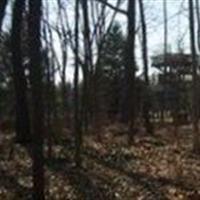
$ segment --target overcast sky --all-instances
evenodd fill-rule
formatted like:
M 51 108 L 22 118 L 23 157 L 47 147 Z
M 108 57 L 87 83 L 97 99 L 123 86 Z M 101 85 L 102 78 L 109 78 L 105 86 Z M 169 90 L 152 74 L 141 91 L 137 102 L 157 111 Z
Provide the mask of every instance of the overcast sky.
M 189 39 L 188 16 L 188 0 L 167 0 L 168 20 L 168 47 L 169 51 L 173 52 L 177 51 L 177 44 L 179 38 L 183 37 L 182 46 L 187 53 L 189 50 Z M 149 59 L 153 55 L 163 52 L 164 30 L 163 15 L 163 0 L 144 0 L 145 13 L 147 22 L 148 40 Z M 74 24 L 74 14 L 73 16 L 74 7 L 73 6 L 74 0 L 61 0 L 66 3 L 66 7 L 68 14 L 70 20 L 69 21 L 72 27 Z M 51 19 L 53 24 L 58 23 L 54 20 L 56 20 L 56 11 L 57 7 L 56 4 L 57 0 L 47 0 L 43 0 L 44 4 L 48 1 L 50 6 L 50 10 Z M 68 68 L 67 75 L 68 80 L 72 81 L 73 75 L 73 54 L 69 52 L 69 60 L 67 68 Z M 142 71 L 141 54 L 141 46 L 139 42 L 139 37 L 137 37 L 136 51 L 137 61 L 141 72 Z M 127 21 L 126 16 L 117 13 L 116 20 L 122 25 L 122 29 L 125 35 L 126 33 L 126 25 Z M 10 20 L 9 16 L 11 12 L 8 6 L 6 22 L 3 26 L 7 28 Z M 55 35 L 54 40 L 54 44 L 59 55 L 60 53 L 59 47 L 60 48 L 58 40 Z M 124 0 L 124 4 L 120 8 L 126 10 L 127 7 L 126 2 L 128 1 Z M 109 8 L 107 9 L 110 13 L 107 18 L 107 23 L 111 19 L 108 17 L 112 14 L 112 10 L 109 11 Z M 117 0 L 108 0 L 111 4 L 115 5 Z M 137 7 L 137 18 L 139 22 L 139 18 L 138 5 Z M 150 73 L 152 73 L 156 70 L 150 68 Z

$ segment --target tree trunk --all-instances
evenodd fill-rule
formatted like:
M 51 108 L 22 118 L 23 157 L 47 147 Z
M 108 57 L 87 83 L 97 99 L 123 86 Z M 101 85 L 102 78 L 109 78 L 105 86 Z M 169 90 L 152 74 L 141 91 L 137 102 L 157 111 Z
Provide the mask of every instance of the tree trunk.
M 163 89 L 164 87 L 161 106 L 161 122 L 163 125 L 165 117 L 166 116 L 164 116 L 166 108 L 167 101 L 166 100 L 166 94 L 167 96 L 166 87 L 166 83 L 167 85 L 166 81 L 167 65 L 166 66 L 167 58 L 167 52 L 168 36 L 168 21 L 167 17 L 168 19 L 167 4 L 167 0 L 163 0 L 163 6 L 164 28 L 164 53 L 163 51 L 164 55 L 164 78 Z
M 143 0 L 139 0 L 139 4 L 141 20 L 142 30 L 142 51 L 143 59 L 144 71 L 144 75 L 146 86 L 144 99 L 143 112 L 145 122 L 146 132 L 150 134 L 154 133 L 153 132 L 153 127 L 150 121 L 150 115 L 149 111 L 150 107 L 150 101 L 149 94 L 148 90 L 150 89 L 149 86 L 148 66 L 148 55 L 147 38 L 146 26 L 144 10 L 143 5 Z
M 67 52 L 67 46 L 68 40 L 66 30 L 63 22 L 62 9 L 62 4 L 60 0 L 57 0 L 58 8 L 58 15 L 60 23 L 60 27 L 61 31 L 57 31 L 60 42 L 61 50 L 61 63 L 60 68 L 61 86 L 62 103 L 63 115 L 63 125 L 65 126 L 67 121 L 67 123 L 69 128 L 70 122 L 70 118 L 68 100 L 68 94 L 66 79 L 66 69 L 68 57 Z
M 126 49 L 125 68 L 125 73 L 126 83 L 125 90 L 126 88 L 125 97 L 125 103 L 126 111 L 128 116 L 129 128 L 129 142 L 131 142 L 133 138 L 132 138 L 135 131 L 135 82 L 135 73 L 136 69 L 135 64 L 136 66 L 135 57 L 135 25 L 136 5 L 136 1 L 130 0 L 128 2 L 128 17 L 127 36 Z
M 50 68 L 50 64 L 49 59 L 47 54 L 46 56 L 46 60 L 47 58 L 46 65 L 47 72 L 46 79 L 47 77 L 46 90 L 46 108 L 46 133 L 48 149 L 47 151 L 47 155 L 49 159 L 52 157 L 52 139 L 53 133 L 52 128 L 52 111 L 51 107 L 52 103 L 51 86 L 52 85 L 51 81 Z M 48 52 L 47 53 L 48 55 Z
M 45 77 L 45 114 L 45 123 L 47 142 L 48 149 L 47 152 L 47 156 L 49 160 L 52 156 L 52 135 L 53 133 L 52 128 L 53 130 L 52 123 L 52 103 L 51 86 L 52 86 L 51 79 L 51 74 L 49 58 L 48 56 L 49 48 L 46 47 L 44 54 L 43 58 L 44 62 L 45 70 L 46 70 Z M 44 29 L 44 41 L 46 42 L 46 46 L 47 46 L 48 40 L 47 42 L 46 32 Z
M 64 44 L 62 44 L 62 73 L 61 77 L 62 83 L 62 90 L 63 106 L 63 110 L 64 126 L 66 122 L 68 123 L 68 127 L 70 122 L 69 119 L 69 114 L 68 97 L 68 90 L 66 80 L 66 73 L 67 57 L 67 46 L 66 42 L 67 40 L 66 38 L 62 39 L 64 40 Z
M 75 15 L 75 64 L 74 83 L 74 129 L 75 135 L 76 147 L 75 158 L 76 166 L 79 167 L 81 166 L 81 154 L 82 136 L 80 120 L 80 116 L 79 109 L 80 111 L 79 98 L 79 89 L 78 85 L 79 77 L 79 41 L 78 37 L 79 33 L 79 0 L 76 0 Z
M 82 114 L 84 130 L 85 132 L 88 130 L 89 116 L 89 109 L 91 112 L 91 97 L 92 95 L 90 89 L 89 91 L 89 86 L 91 86 L 91 78 L 93 74 L 92 54 L 90 39 L 89 18 L 88 20 L 88 1 L 86 0 L 81 0 L 82 6 L 83 17 L 84 23 L 84 57 L 83 76 L 84 77 L 83 84 L 83 100 L 82 105 L 83 103 L 82 110 L 83 108 Z
M 194 10 L 193 4 L 193 0 L 188 0 L 189 6 L 189 19 L 190 37 L 190 41 L 192 57 L 192 75 L 193 79 L 192 84 L 192 114 L 193 132 L 194 135 L 193 140 L 193 147 L 194 151 L 199 153 L 200 151 L 200 140 L 199 136 L 198 119 L 198 96 L 197 98 L 198 90 L 197 71 L 197 61 L 195 45 L 195 39 L 194 20 L 194 13 L 193 8 Z
M 199 8 L 200 10 L 199 4 L 199 0 L 196 0 L 196 9 L 197 23 L 197 37 L 198 49 L 200 52 L 200 12 Z
M 29 0 L 29 21 L 28 28 L 29 36 L 29 40 L 30 72 L 31 93 L 32 97 L 32 105 L 33 111 L 32 115 L 33 147 L 33 199 L 41 200 L 45 200 L 44 189 L 45 185 L 44 172 L 44 157 L 43 153 L 44 133 L 44 117 L 43 92 L 43 81 L 42 83 L 43 75 L 43 71 L 41 63 L 41 52 L 40 29 L 40 22 L 42 13 L 41 12 L 41 0 L 34 0 L 36 1 Z
M 12 25 L 11 38 L 12 63 L 13 67 L 13 76 L 14 80 L 16 103 L 15 101 L 16 111 L 16 138 L 17 142 L 21 143 L 22 144 L 26 144 L 31 141 L 30 129 L 30 125 L 29 114 L 27 96 L 27 84 L 24 69 L 24 67 L 22 63 L 21 40 L 22 18 L 23 13 L 25 4 L 25 0 L 16 0 L 14 4 L 13 11 Z

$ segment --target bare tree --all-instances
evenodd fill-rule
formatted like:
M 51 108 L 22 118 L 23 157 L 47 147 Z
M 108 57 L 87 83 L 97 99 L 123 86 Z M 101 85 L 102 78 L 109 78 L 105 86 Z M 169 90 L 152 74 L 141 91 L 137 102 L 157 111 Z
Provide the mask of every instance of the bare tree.
M 194 18 L 194 11 L 193 0 L 188 0 L 189 6 L 189 19 L 190 37 L 190 41 L 192 57 L 192 75 L 193 79 L 192 84 L 192 115 L 193 131 L 194 135 L 193 140 L 193 148 L 195 152 L 200 152 L 200 140 L 199 136 L 198 119 L 198 96 L 197 98 L 198 89 L 197 64 L 197 59 L 195 45 L 195 37 Z
M 139 0 L 140 15 L 141 19 L 142 31 L 142 53 L 143 59 L 144 71 L 144 75 L 146 86 L 145 94 L 144 99 L 144 104 L 143 113 L 145 121 L 146 132 L 150 133 L 151 134 L 153 133 L 153 129 L 152 125 L 150 121 L 149 108 L 150 110 L 150 100 L 148 92 L 149 90 L 149 83 L 148 66 L 148 55 L 147 38 L 147 33 L 146 28 L 145 15 L 144 11 L 143 0 Z
M 76 0 L 75 11 L 75 63 L 74 82 L 74 130 L 76 138 L 76 152 L 75 156 L 76 166 L 79 167 L 81 166 L 81 153 L 82 137 L 82 133 L 80 119 L 80 114 L 79 93 L 79 88 L 78 84 L 79 80 L 79 42 L 79 0 Z
M 46 1 L 45 17 L 44 15 L 43 20 L 45 27 L 45 29 L 47 33 L 48 39 L 46 38 L 45 40 L 45 34 L 44 36 L 44 40 L 48 43 L 50 56 L 50 64 L 51 66 L 49 70 L 50 70 L 50 75 L 49 73 L 51 80 L 51 101 L 52 117 L 54 120 L 55 121 L 58 116 L 57 105 L 56 98 L 56 94 L 55 77 L 56 73 L 61 69 L 60 63 L 58 60 L 58 58 L 55 49 L 53 41 L 53 29 L 49 21 L 49 2 Z
M 128 3 L 128 10 L 127 21 L 128 19 L 127 32 L 126 50 L 125 65 L 125 75 L 126 81 L 125 90 L 126 88 L 125 95 L 125 107 L 127 114 L 129 125 L 129 142 L 133 141 L 132 140 L 133 134 L 135 131 L 135 105 L 135 77 L 136 65 L 135 56 L 135 27 L 136 5 L 136 1 L 129 0 Z
M 29 21 L 28 25 L 29 41 L 29 45 L 30 67 L 30 81 L 31 85 L 32 107 L 32 121 L 33 143 L 33 188 L 34 192 L 33 195 L 33 199 L 41 200 L 45 199 L 44 190 L 45 185 L 44 170 L 44 157 L 43 153 L 44 135 L 44 113 L 43 96 L 42 98 L 43 92 L 43 81 L 42 83 L 43 75 L 43 71 L 41 63 L 41 52 L 40 29 L 40 25 L 42 10 L 41 0 L 34 0 L 36 1 L 29 0 Z
M 200 52 L 200 12 L 199 8 L 200 10 L 199 0 L 196 0 L 196 9 L 197 23 L 197 35 L 198 49 Z
M 99 91 L 99 77 L 98 77 L 101 66 L 100 64 L 102 59 L 102 52 L 104 48 L 107 36 L 114 22 L 116 14 L 117 14 L 117 10 L 114 10 L 108 23 L 105 26 L 106 11 L 105 13 L 106 8 L 106 4 L 103 2 L 94 1 L 90 1 L 91 7 L 85 6 L 85 4 L 88 5 L 88 1 L 84 2 L 80 1 L 82 3 L 83 18 L 84 27 L 83 28 L 83 36 L 84 36 L 83 40 L 84 56 L 80 53 L 78 57 L 79 63 L 83 71 L 83 82 L 82 105 L 81 109 L 82 111 L 83 125 L 86 131 L 89 123 L 95 126 L 97 121 L 99 122 L 100 117 L 99 113 L 100 107 L 99 109 L 100 101 L 100 95 L 98 95 Z M 67 20 L 66 20 L 67 24 L 67 31 L 70 47 L 75 54 L 75 47 L 74 40 L 71 28 Z M 120 7 L 121 0 L 116 0 L 116 8 Z M 68 19 L 67 14 L 65 10 L 63 10 L 65 18 Z M 83 4 L 85 9 L 83 11 Z M 86 89 L 89 85 L 91 87 Z M 89 22 L 91 18 L 91 24 Z M 79 38 L 80 42 L 82 40 Z
M 90 35 L 89 21 L 88 10 L 88 1 L 86 0 L 81 0 L 82 9 L 84 26 L 84 57 L 83 76 L 84 77 L 83 84 L 83 88 L 82 113 L 83 126 L 85 131 L 87 131 L 88 128 L 89 112 L 88 113 L 91 104 L 90 103 L 91 96 L 89 92 L 90 78 L 93 73 L 93 72 L 92 53 Z
M 97 55 L 96 61 L 94 65 L 94 69 L 93 78 L 91 86 L 92 86 L 93 108 L 93 124 L 97 132 L 100 132 L 100 125 L 102 121 L 103 118 L 105 118 L 103 111 L 105 108 L 104 104 L 105 104 L 104 100 L 106 99 L 102 98 L 105 91 L 104 92 L 101 90 L 106 90 L 101 86 L 105 84 L 102 80 L 102 74 L 103 76 L 102 69 L 102 62 L 104 58 L 104 52 L 108 35 L 112 28 L 115 21 L 115 18 L 118 13 L 117 8 L 119 8 L 121 4 L 121 0 L 117 0 L 116 3 L 115 8 L 112 14 L 109 22 L 107 26 L 106 25 L 105 21 L 108 22 L 108 18 L 106 18 L 107 9 L 106 11 L 107 6 L 110 7 L 104 2 L 106 1 L 100 1 L 101 3 L 101 8 L 98 13 L 96 19 L 97 17 L 94 27 L 92 35 L 92 41 L 95 47 L 96 47 Z M 96 2 L 96 6 L 100 4 Z
M 165 62 L 164 71 L 164 80 L 163 87 L 164 89 L 162 98 L 163 101 L 161 105 L 161 121 L 163 124 L 164 120 L 164 115 L 166 107 L 166 90 L 165 92 L 166 84 L 166 80 L 167 64 L 166 66 L 167 58 L 167 53 L 168 37 L 168 17 L 167 4 L 167 0 L 163 0 L 163 9 L 164 25 L 164 50 L 163 55 L 164 53 L 164 64 Z
M 117 6 L 114 6 L 111 4 L 106 0 L 95 0 L 98 1 L 104 4 L 110 8 L 114 10 L 119 13 L 127 15 L 128 14 L 127 11 L 121 9 Z
M 68 56 L 67 51 L 68 43 L 67 32 L 67 28 L 65 27 L 64 18 L 66 16 L 63 16 L 62 12 L 64 8 L 62 4 L 61 0 L 57 0 L 58 8 L 58 19 L 59 21 L 57 25 L 56 32 L 58 36 L 60 44 L 61 50 L 61 62 L 59 65 L 60 67 L 59 72 L 61 79 L 61 89 L 62 95 L 63 111 L 64 121 L 66 120 L 69 124 L 69 118 L 68 99 L 66 83 L 66 71 Z M 59 26 L 60 24 L 60 28 Z
M 52 128 L 53 130 L 52 123 L 53 119 L 52 118 L 52 90 L 51 71 L 51 64 L 49 56 L 50 49 L 49 48 L 47 34 L 47 28 L 44 24 L 43 29 L 43 35 L 45 46 L 43 54 L 44 65 L 45 69 L 45 108 L 45 127 L 47 131 L 46 133 L 47 135 L 48 153 L 48 158 L 51 158 L 52 154 L 52 132 L 53 134 Z
M 13 11 L 12 23 L 11 40 L 12 62 L 13 68 L 13 72 L 15 91 L 15 99 L 16 120 L 16 124 L 17 142 L 21 143 L 22 144 L 26 144 L 31 141 L 29 140 L 31 139 L 30 132 L 30 124 L 28 107 L 27 94 L 27 84 L 25 74 L 25 69 L 23 65 L 22 50 L 21 44 L 22 42 L 21 36 L 22 28 L 22 18 L 25 5 L 25 0 L 17 0 L 14 2 Z

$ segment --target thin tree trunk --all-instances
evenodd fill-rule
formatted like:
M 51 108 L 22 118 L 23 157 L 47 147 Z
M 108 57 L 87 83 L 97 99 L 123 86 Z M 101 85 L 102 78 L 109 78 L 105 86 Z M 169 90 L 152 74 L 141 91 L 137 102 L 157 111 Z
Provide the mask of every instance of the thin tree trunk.
M 143 0 L 139 0 L 139 4 L 141 20 L 142 30 L 142 52 L 143 58 L 144 72 L 144 76 L 146 85 L 144 101 L 144 106 L 143 113 L 145 122 L 146 132 L 151 134 L 153 133 L 153 129 L 152 125 L 150 121 L 150 115 L 149 111 L 150 107 L 150 100 L 148 91 L 149 89 L 149 84 L 148 67 L 148 54 L 147 39 L 147 35 L 146 26 L 144 10 L 143 5 Z
M 49 49 L 48 44 L 47 33 L 46 26 L 44 26 L 43 29 L 43 35 L 46 48 L 45 47 L 44 57 L 44 61 L 46 73 L 45 76 L 46 81 L 45 88 L 45 127 L 47 131 L 46 130 L 47 144 L 48 148 L 47 153 L 48 158 L 50 159 L 52 154 L 52 143 L 51 141 L 52 137 L 51 132 L 52 134 L 52 128 L 51 123 L 52 125 L 51 116 L 51 103 L 52 99 L 51 94 L 51 78 L 49 56 L 48 57 Z
M 43 85 L 42 78 L 43 72 L 41 62 L 41 52 L 40 29 L 40 22 L 42 13 L 41 10 L 42 9 L 41 0 L 34 0 L 36 1 L 29 0 L 29 20 L 28 29 L 29 35 L 29 39 L 30 71 L 30 79 L 31 87 L 32 103 L 33 111 L 32 115 L 33 135 L 33 199 L 41 200 L 45 200 L 44 189 L 45 185 L 44 170 L 44 157 L 43 153 L 44 135 L 44 117 L 43 92 Z
M 199 0 L 196 0 L 196 9 L 197 23 L 197 35 L 198 49 L 200 52 L 200 12 L 199 8 L 200 10 Z
M 67 35 L 63 21 L 62 10 L 62 4 L 60 0 L 57 0 L 58 8 L 58 15 L 60 23 L 61 28 L 61 32 L 60 30 L 57 31 L 60 42 L 62 59 L 61 64 L 60 74 L 61 78 L 61 87 L 63 110 L 63 116 L 64 126 L 67 120 L 68 126 L 69 124 L 69 111 L 67 90 L 66 81 L 66 75 L 67 57 Z
M 127 106 L 126 107 L 128 115 L 129 127 L 129 142 L 131 142 L 133 138 L 133 135 L 135 131 L 135 102 L 135 73 L 136 69 L 135 54 L 135 26 L 136 6 L 136 1 L 130 0 L 128 2 L 128 20 L 127 33 L 126 52 L 126 61 L 125 65 L 126 81 L 126 89 L 127 87 L 126 93 L 126 97 L 125 102 Z
M 56 88 L 55 77 L 56 59 L 57 59 L 55 54 L 55 50 L 53 46 L 53 36 L 52 31 L 49 24 L 48 23 L 46 24 L 49 37 L 49 41 L 51 54 L 52 55 L 51 58 L 50 62 L 51 64 L 51 73 L 50 71 L 51 77 L 51 84 L 52 82 L 51 89 L 51 99 L 52 97 L 51 101 L 52 105 L 51 104 L 52 114 L 53 115 L 52 118 L 53 120 L 57 120 L 58 116 L 57 102 L 56 97 Z M 48 6 L 46 10 L 47 20 L 49 20 L 49 13 Z
M 48 158 L 50 159 L 52 155 L 52 111 L 51 107 L 52 103 L 51 86 L 52 85 L 51 80 L 51 79 L 50 60 L 48 55 L 49 51 L 48 43 L 46 26 L 44 26 L 43 29 L 43 35 L 45 44 L 44 57 L 44 59 L 43 57 L 46 72 L 45 75 L 45 96 L 45 127 L 47 131 L 46 130 L 47 144 L 48 148 L 47 153 Z
M 63 40 L 64 41 L 62 45 L 62 74 L 61 78 L 62 82 L 62 89 L 63 105 L 63 110 L 64 124 L 67 123 L 68 123 L 68 127 L 70 122 L 69 120 L 70 118 L 69 119 L 69 114 L 68 97 L 68 90 L 66 80 L 66 74 L 67 58 L 67 42 L 66 44 L 67 39 L 66 36 L 62 36 L 64 37 Z M 63 26 L 63 30 L 64 32 L 64 28 Z M 64 33 L 63 33 L 64 35 L 66 34 Z
M 84 124 L 83 122 L 84 127 L 84 131 L 87 132 L 89 123 L 89 113 L 90 115 L 92 111 L 91 108 L 92 103 L 91 101 L 92 93 L 90 89 L 89 91 L 89 86 L 92 86 L 91 77 L 93 76 L 93 72 L 92 53 L 90 35 L 89 23 L 88 14 L 88 1 L 86 0 L 81 0 L 82 10 L 83 14 L 84 28 L 84 53 L 85 53 L 84 57 L 83 76 L 84 77 L 83 84 L 83 104 L 82 108 L 83 110 L 82 112 L 83 118 Z M 89 112 L 90 110 L 90 114 Z
M 46 65 L 47 73 L 46 78 L 47 78 L 46 98 L 47 103 L 46 108 L 46 130 L 47 144 L 48 146 L 47 155 L 49 159 L 52 157 L 52 133 L 53 135 L 52 126 L 52 115 L 51 104 L 52 99 L 51 90 L 51 81 L 50 68 L 50 64 L 49 59 L 47 54 L 46 56 Z M 48 52 L 47 53 L 48 55 Z
M 13 74 L 15 90 L 16 102 L 15 101 L 16 113 L 16 141 L 22 144 L 26 144 L 31 141 L 30 129 L 30 125 L 29 114 L 27 96 L 27 84 L 24 69 L 24 67 L 22 63 L 22 49 L 21 45 L 22 41 L 21 37 L 22 23 L 22 17 L 25 5 L 25 0 L 16 0 L 14 4 L 13 11 L 12 25 L 11 38 L 12 63 L 13 67 Z
M 163 0 L 163 6 L 164 28 L 164 53 L 163 51 L 164 55 L 164 72 L 163 77 L 164 75 L 163 89 L 164 87 L 163 93 L 163 97 L 161 105 L 161 121 L 162 125 L 164 122 L 164 118 L 165 118 L 164 114 L 166 109 L 166 103 L 167 105 L 166 98 L 166 94 L 167 96 L 166 89 L 166 80 L 167 66 L 166 61 L 167 63 L 167 52 L 168 36 L 168 21 L 167 17 L 168 19 L 167 4 L 167 0 Z
M 194 151 L 199 153 L 200 151 L 200 140 L 199 136 L 198 119 L 198 96 L 197 98 L 198 90 L 197 71 L 197 61 L 195 45 L 195 39 L 194 20 L 194 13 L 193 8 L 194 10 L 193 1 L 194 0 L 188 0 L 189 6 L 189 19 L 190 37 L 190 41 L 192 57 L 192 75 L 193 79 L 192 84 L 192 115 L 193 133 L 194 134 L 193 141 L 193 147 Z
M 75 13 L 75 64 L 74 83 L 74 130 L 75 134 L 76 146 L 75 158 L 76 166 L 79 167 L 81 166 L 81 153 L 82 139 L 82 135 L 80 119 L 80 115 L 79 110 L 80 110 L 79 99 L 79 89 L 78 85 L 79 77 L 79 37 L 78 39 L 79 31 L 79 0 L 76 0 Z

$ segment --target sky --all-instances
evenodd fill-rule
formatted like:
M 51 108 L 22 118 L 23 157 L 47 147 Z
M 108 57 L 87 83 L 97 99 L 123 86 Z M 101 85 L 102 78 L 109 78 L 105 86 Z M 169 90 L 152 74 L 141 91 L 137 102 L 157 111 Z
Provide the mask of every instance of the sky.
M 188 17 L 187 0 L 167 0 L 168 22 L 168 52 L 176 52 L 178 47 L 177 43 L 179 38 L 183 37 L 182 46 L 185 52 L 189 52 L 189 34 Z M 155 69 L 151 68 L 151 56 L 162 53 L 163 51 L 164 38 L 163 7 L 163 0 L 144 0 L 144 4 L 146 20 L 147 24 L 147 35 L 148 49 L 150 70 L 150 74 L 155 73 Z M 51 23 L 54 25 L 59 22 L 56 19 L 57 8 L 56 4 L 57 0 L 47 0 L 43 0 L 44 5 L 48 2 L 50 6 L 50 15 Z M 65 2 L 66 9 L 68 13 L 69 20 L 70 26 L 74 27 L 74 4 L 73 6 L 74 0 L 60 0 Z M 137 60 L 139 67 L 139 73 L 143 72 L 142 71 L 141 48 L 141 33 L 137 34 L 136 47 L 136 54 Z M 73 53 L 69 50 L 69 55 L 68 53 L 69 61 L 67 67 L 67 80 L 71 82 L 73 79 Z M 126 27 L 127 21 L 126 17 L 120 13 L 116 15 L 116 19 L 121 25 L 124 35 L 126 35 Z M 60 46 L 58 38 L 54 33 L 54 46 L 56 50 L 59 58 L 61 55 L 60 50 Z M 4 25 L 4 29 L 8 29 L 9 25 L 11 9 L 10 5 L 7 9 L 7 13 L 6 18 Z M 107 8 L 108 16 L 106 20 L 108 24 L 111 17 L 112 13 L 111 9 Z M 124 0 L 124 2 L 120 8 L 126 10 L 127 6 L 127 0 Z M 139 26 L 139 10 L 137 4 L 137 26 Z M 115 5 L 117 0 L 108 0 L 111 4 Z M 59 76 L 57 78 L 59 81 Z

